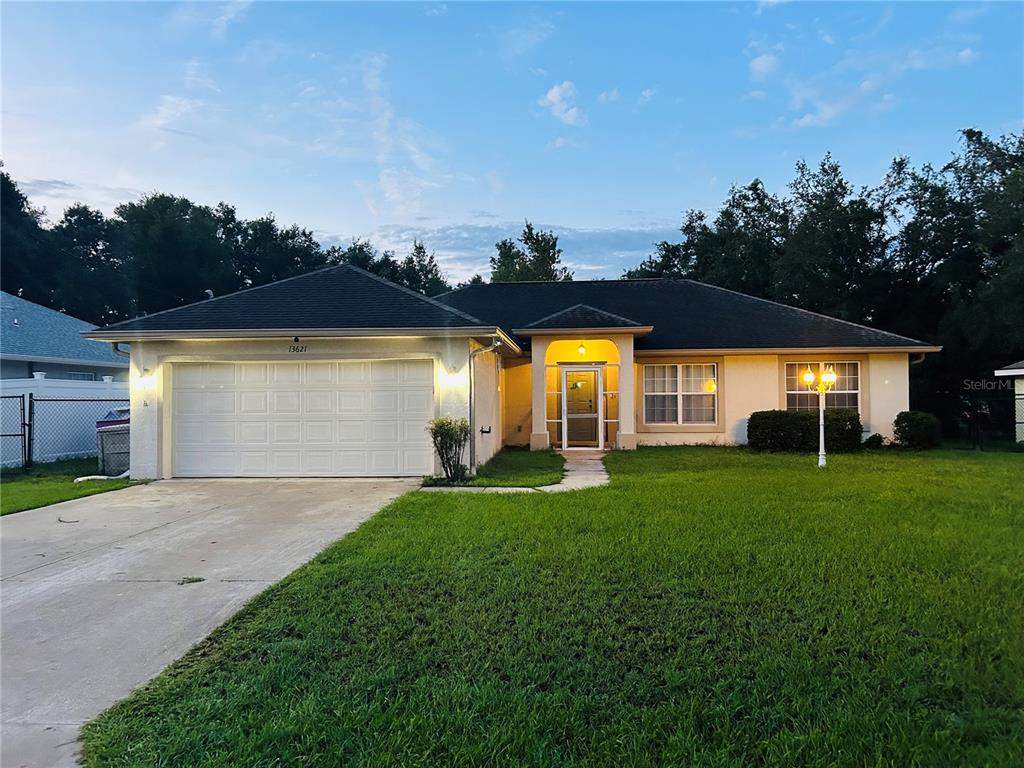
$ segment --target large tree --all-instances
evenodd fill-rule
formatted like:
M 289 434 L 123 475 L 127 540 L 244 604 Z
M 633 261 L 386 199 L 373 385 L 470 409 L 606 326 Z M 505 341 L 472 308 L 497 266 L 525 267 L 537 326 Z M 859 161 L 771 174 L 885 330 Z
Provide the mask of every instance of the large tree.
M 499 241 L 496 245 L 497 254 L 490 259 L 491 282 L 552 281 L 572 281 L 573 273 L 561 264 L 561 250 L 558 246 L 558 237 L 552 231 L 536 230 L 530 221 L 526 221 L 518 242 L 508 238 Z
M 216 295 L 232 292 L 243 285 L 234 265 L 232 244 L 222 236 L 220 215 L 208 206 L 197 205 L 182 197 L 157 193 L 146 196 L 141 201 L 122 204 L 115 209 L 115 217 L 119 220 L 113 245 L 114 253 L 126 282 L 126 291 L 131 314 L 147 314 L 174 306 L 204 299 L 209 291 Z
M 0 170 L 0 283 L 5 291 L 22 296 L 29 300 L 48 305 L 52 300 L 53 285 L 51 272 L 47 260 L 51 247 L 49 231 L 42 227 L 44 212 L 40 209 L 33 207 L 8 174 Z

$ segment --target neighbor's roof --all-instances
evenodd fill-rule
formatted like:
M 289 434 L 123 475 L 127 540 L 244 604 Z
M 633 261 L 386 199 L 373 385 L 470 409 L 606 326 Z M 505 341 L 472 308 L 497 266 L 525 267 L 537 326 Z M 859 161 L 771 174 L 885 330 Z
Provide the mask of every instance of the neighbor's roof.
M 583 304 L 577 304 L 552 314 L 525 325 L 522 329 L 541 330 L 600 328 L 640 328 L 642 324 L 624 317 Z
M 440 301 L 506 329 L 519 329 L 581 303 L 604 313 L 610 313 L 653 328 L 652 333 L 635 339 L 636 350 L 700 349 L 869 348 L 935 348 L 923 342 L 691 280 L 645 279 L 634 280 L 498 283 L 469 285 L 438 297 Z
M 123 368 L 128 367 L 128 360 L 113 353 L 107 344 L 82 338 L 80 334 L 96 327 L 89 323 L 5 292 L 0 292 L 0 356 L 10 359 L 61 362 Z
M 996 376 L 1015 376 L 1024 375 L 1024 359 L 1018 362 L 1004 366 L 998 370 L 994 371 Z
M 289 334 L 321 330 L 482 328 L 485 324 L 475 317 L 388 281 L 354 266 L 346 264 L 328 268 L 107 326 L 90 335 L 97 338 L 166 332 L 188 335 L 197 332 L 245 331 L 254 332 L 284 331 Z

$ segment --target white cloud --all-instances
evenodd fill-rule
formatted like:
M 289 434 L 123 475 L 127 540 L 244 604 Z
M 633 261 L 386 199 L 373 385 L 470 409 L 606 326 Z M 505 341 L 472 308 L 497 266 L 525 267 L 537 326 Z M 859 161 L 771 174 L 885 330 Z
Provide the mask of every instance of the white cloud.
M 895 108 L 899 103 L 899 99 L 894 93 L 885 93 L 872 105 L 872 109 L 876 111 L 888 111 Z
M 979 56 L 972 48 L 968 47 L 958 52 L 957 57 L 958 62 L 963 64 L 972 62 Z
M 763 81 L 767 79 L 778 70 L 780 63 L 779 58 L 773 54 L 767 53 L 763 53 L 750 60 L 749 67 L 750 77 L 754 80 L 759 81 Z
M 185 64 L 184 81 L 186 87 L 196 89 L 202 89 L 219 92 L 220 90 L 217 84 L 207 73 L 205 65 L 202 60 L 197 57 L 194 57 Z
M 608 103 L 616 101 L 621 97 L 618 88 L 613 88 L 599 94 L 598 99 L 599 103 Z
M 816 108 L 813 112 L 809 112 L 794 121 L 793 125 L 798 128 L 811 127 L 820 127 L 828 124 L 847 109 L 847 103 L 843 101 L 821 101 L 816 104 Z
M 162 95 L 155 110 L 141 117 L 140 123 L 145 126 L 159 129 L 168 128 L 183 118 L 195 114 L 204 105 L 202 101 L 181 96 L 171 95 Z
M 582 110 L 573 103 L 576 97 L 576 89 L 573 82 L 566 80 L 559 84 L 553 85 L 542 98 L 538 100 L 538 105 L 548 109 L 555 118 L 567 125 L 578 126 L 586 124 L 586 117 Z
M 788 0 L 758 0 L 755 7 L 755 14 L 760 15 L 765 11 L 771 8 L 788 2 Z
M 564 136 L 559 136 L 547 146 L 550 149 L 556 149 L 575 148 L 579 145 L 573 138 Z
M 744 97 L 746 100 L 761 101 L 767 99 L 767 93 L 763 90 L 759 90 L 755 89 L 748 92 Z
M 638 104 L 641 105 L 648 103 L 653 99 L 657 92 L 656 88 L 646 88 L 641 91 L 638 101 Z
M 555 32 L 555 26 L 551 21 L 544 19 L 537 19 L 528 25 L 506 29 L 499 34 L 498 49 L 500 56 L 505 59 L 512 59 L 520 57 L 532 51 L 546 41 Z
M 216 36 L 223 36 L 231 24 L 242 17 L 248 9 L 251 4 L 251 0 L 232 0 L 221 7 L 219 14 L 213 20 L 211 27 L 211 32 Z
M 899 51 L 870 51 L 850 49 L 832 66 L 809 77 L 791 76 L 784 81 L 789 92 L 791 109 L 802 113 L 791 122 L 794 127 L 801 128 L 822 126 L 832 123 L 843 114 L 858 110 L 887 111 L 899 106 L 899 95 L 891 89 L 898 82 L 911 74 L 968 65 L 977 59 L 978 53 L 971 47 L 959 48 L 941 45 Z
M 427 7 L 424 11 L 424 15 L 431 17 L 436 17 L 444 15 L 448 13 L 448 7 L 446 3 L 439 3 Z

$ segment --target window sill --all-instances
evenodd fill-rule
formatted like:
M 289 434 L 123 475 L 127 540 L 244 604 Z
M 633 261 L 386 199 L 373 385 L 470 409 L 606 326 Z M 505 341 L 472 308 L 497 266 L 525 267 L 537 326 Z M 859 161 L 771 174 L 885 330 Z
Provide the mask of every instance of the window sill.
M 647 433 L 721 433 L 725 432 L 724 425 L 717 423 L 691 424 L 651 424 L 639 423 L 637 429 L 638 432 Z

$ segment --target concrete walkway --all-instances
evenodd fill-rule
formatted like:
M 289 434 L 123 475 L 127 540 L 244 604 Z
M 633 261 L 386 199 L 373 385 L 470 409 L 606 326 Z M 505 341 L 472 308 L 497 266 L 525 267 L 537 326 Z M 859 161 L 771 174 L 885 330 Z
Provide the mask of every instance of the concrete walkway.
M 533 492 L 552 493 L 577 490 L 608 485 L 609 477 L 603 463 L 603 452 L 598 450 L 574 450 L 560 453 L 565 457 L 565 475 L 559 483 L 551 485 L 535 487 L 503 487 L 497 486 L 487 487 L 465 486 L 454 487 L 442 486 L 433 486 L 421 488 L 424 492 L 512 493 Z
M 107 493 L 2 517 L 0 524 L 2 595 L 0 764 L 5 768 L 50 768 L 76 765 L 78 728 L 163 669 L 240 608 L 249 599 L 352 530 L 399 494 L 416 488 L 416 480 L 287 480 L 169 480 Z

